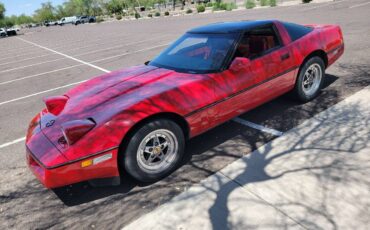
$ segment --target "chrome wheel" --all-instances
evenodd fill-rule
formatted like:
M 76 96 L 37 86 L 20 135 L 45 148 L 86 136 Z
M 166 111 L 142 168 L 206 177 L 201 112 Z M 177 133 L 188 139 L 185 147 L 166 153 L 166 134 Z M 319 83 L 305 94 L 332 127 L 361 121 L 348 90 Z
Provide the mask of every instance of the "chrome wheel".
M 137 161 L 140 168 L 144 171 L 150 173 L 159 173 L 165 170 L 171 166 L 174 162 L 178 153 L 178 142 L 175 134 L 170 131 L 166 129 L 158 129 L 148 134 L 141 142 L 137 151 Z
M 304 75 L 302 83 L 302 89 L 305 94 L 310 97 L 311 96 L 315 94 L 320 87 L 322 79 L 322 73 L 323 75 L 322 69 L 320 65 L 316 63 L 315 63 L 310 66 L 307 69 Z

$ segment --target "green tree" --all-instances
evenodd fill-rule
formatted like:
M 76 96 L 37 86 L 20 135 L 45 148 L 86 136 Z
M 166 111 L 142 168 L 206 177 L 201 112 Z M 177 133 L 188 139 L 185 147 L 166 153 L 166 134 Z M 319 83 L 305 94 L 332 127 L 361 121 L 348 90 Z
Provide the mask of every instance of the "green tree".
M 124 11 L 123 10 L 128 8 L 128 3 L 126 1 L 122 0 L 110 0 L 106 5 L 107 11 L 112 14 L 120 14 Z
M 32 17 L 30 16 L 24 15 L 26 14 L 22 14 L 18 16 L 15 24 L 18 25 L 33 23 L 34 21 Z
M 4 18 L 0 20 L 0 27 L 11 27 L 15 25 L 14 21 L 9 17 L 4 17 Z
M 51 2 L 45 2 L 47 3 L 42 3 L 41 8 L 36 10 L 34 16 L 35 20 L 39 22 L 41 22 L 47 20 L 54 20 L 55 18 L 55 9 Z
M 0 2 L 0 19 L 3 19 L 5 15 L 5 11 L 6 11 L 4 4 Z
M 95 16 L 102 15 L 103 13 L 103 1 L 101 0 L 92 0 L 89 14 Z
M 61 19 L 61 18 L 70 16 L 72 16 L 68 14 L 70 13 L 68 13 L 63 5 L 59 5 L 55 7 L 55 15 L 56 19 Z
M 102 9 L 104 6 L 104 2 L 106 1 L 98 0 L 70 0 L 66 2 L 65 2 L 64 6 L 65 10 L 69 15 L 69 16 L 76 15 L 98 15 L 102 14 Z M 123 2 L 124 1 L 120 0 L 119 2 Z M 107 3 L 109 4 L 111 1 Z

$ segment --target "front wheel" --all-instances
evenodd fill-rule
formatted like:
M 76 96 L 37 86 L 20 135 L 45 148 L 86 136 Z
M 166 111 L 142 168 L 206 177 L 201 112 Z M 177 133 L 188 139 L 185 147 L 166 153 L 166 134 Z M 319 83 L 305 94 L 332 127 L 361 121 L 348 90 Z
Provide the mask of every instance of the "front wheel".
M 323 61 L 320 57 L 313 57 L 306 61 L 303 65 L 299 73 L 294 90 L 297 99 L 303 102 L 307 102 L 311 100 L 316 97 L 319 93 L 322 87 L 324 81 L 325 71 L 325 65 Z
M 174 122 L 170 120 L 161 119 L 146 124 L 137 130 L 130 139 L 124 152 L 122 160 L 124 164 L 122 164 L 127 172 L 136 179 L 143 182 L 153 182 L 168 176 L 171 172 L 177 168 L 184 154 L 185 140 L 182 129 Z

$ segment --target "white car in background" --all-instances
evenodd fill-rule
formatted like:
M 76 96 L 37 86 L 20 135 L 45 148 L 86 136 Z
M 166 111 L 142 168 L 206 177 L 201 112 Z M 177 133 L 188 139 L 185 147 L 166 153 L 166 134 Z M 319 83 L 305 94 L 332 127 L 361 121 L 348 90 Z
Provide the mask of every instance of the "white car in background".
M 94 16 L 78 16 L 76 20 L 72 23 L 76 25 L 80 24 L 91 23 L 97 22 L 96 21 L 96 17 Z
M 73 17 L 65 17 L 58 21 L 58 25 L 72 24 L 73 23 L 77 20 L 77 17 L 75 16 L 71 16 Z
M 0 37 L 4 37 L 7 36 L 7 33 L 5 29 L 4 28 L 0 28 Z

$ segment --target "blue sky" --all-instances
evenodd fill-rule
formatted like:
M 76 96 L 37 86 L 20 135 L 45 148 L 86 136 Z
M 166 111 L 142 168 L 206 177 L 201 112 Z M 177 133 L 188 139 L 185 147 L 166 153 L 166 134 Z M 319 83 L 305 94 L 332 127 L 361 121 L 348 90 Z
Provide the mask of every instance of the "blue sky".
M 5 16 L 10 16 L 14 14 L 17 15 L 24 13 L 28 15 L 32 15 L 34 11 L 40 7 L 41 3 L 48 1 L 46 0 L 0 0 L 5 6 L 6 10 L 5 14 L 7 15 Z M 62 3 L 66 0 L 53 0 L 51 1 L 53 5 L 57 5 Z

